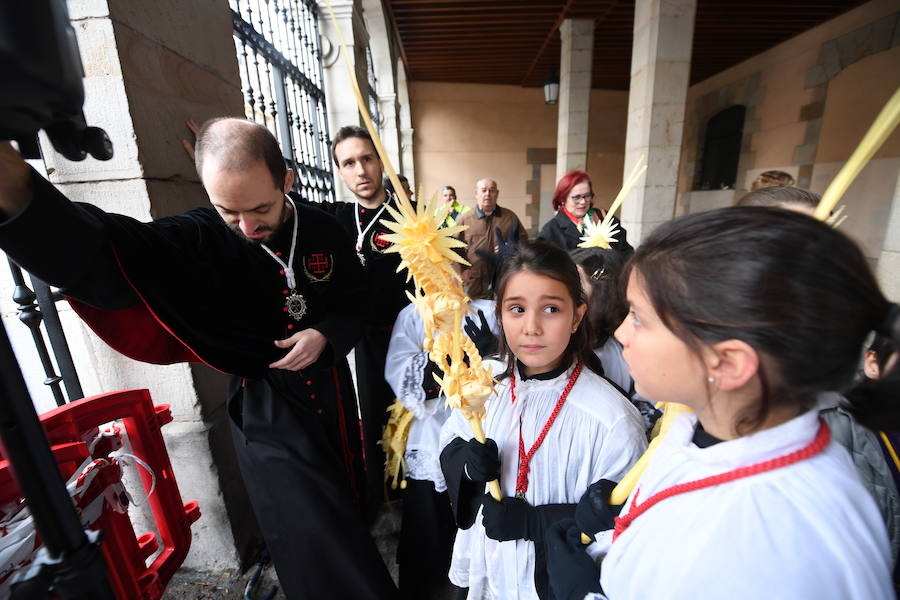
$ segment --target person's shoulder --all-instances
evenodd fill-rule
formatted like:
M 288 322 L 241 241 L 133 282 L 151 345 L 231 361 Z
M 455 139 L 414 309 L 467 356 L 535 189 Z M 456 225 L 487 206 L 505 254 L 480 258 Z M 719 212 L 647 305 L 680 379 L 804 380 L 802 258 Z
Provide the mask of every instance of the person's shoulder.
M 554 217 L 547 221 L 541 228 L 538 235 L 538 239 L 544 239 L 549 236 L 556 236 L 560 230 L 561 226 L 557 217 L 558 213 Z
M 468 224 L 476 218 L 476 211 L 471 209 L 469 206 L 470 210 L 466 210 L 459 215 L 456 220 L 456 225 Z M 462 206 L 468 206 L 467 204 Z
M 321 227 L 330 228 L 341 228 L 336 213 L 325 209 L 317 205 L 308 203 L 297 204 L 297 211 L 299 215 L 299 223 L 302 228 L 317 228 Z
M 584 412 L 588 417 L 596 419 L 610 426 L 614 425 L 624 418 L 640 426 L 640 414 L 631 402 L 611 383 L 605 378 L 587 368 L 583 368 L 582 372 L 570 396 L 573 406 Z

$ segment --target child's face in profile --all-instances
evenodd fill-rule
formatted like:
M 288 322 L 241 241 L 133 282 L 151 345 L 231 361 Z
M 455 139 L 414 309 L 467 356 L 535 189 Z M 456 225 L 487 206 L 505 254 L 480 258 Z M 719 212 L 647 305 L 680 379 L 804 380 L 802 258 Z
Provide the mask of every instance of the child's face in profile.
M 584 304 L 576 306 L 566 286 L 558 280 L 526 270 L 515 273 L 507 280 L 501 305 L 501 320 L 508 347 L 524 366 L 526 375 L 533 375 L 550 371 L 558 367 L 572 334 L 578 327 L 586 309 Z
M 636 392 L 646 399 L 655 402 L 677 402 L 690 405 L 698 398 L 706 397 L 703 385 L 706 377 L 699 360 L 686 344 L 668 328 L 657 313 L 646 293 L 641 279 L 632 271 L 627 288 L 627 298 L 629 305 L 629 313 L 615 332 L 615 337 L 623 346 L 623 357 L 634 380 Z

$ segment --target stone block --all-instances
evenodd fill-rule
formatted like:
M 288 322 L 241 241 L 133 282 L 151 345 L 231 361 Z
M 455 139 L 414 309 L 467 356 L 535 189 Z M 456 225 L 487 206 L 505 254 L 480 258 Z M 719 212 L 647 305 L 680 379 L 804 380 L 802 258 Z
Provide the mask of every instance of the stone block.
M 156 0 L 152 2 L 135 2 L 128 0 L 108 0 L 112 19 L 116 22 L 183 57 L 195 64 L 201 66 L 227 81 L 238 81 L 238 69 L 232 33 L 233 29 L 231 11 L 227 3 L 215 2 L 195 2 L 185 3 L 178 0 Z M 198 34 L 198 26 L 202 22 L 202 34 Z
M 746 119 L 743 127 L 743 134 L 746 136 L 755 133 L 759 131 L 761 126 L 761 120 L 757 118 L 750 118 Z
M 642 188 L 643 201 L 642 212 L 642 219 L 646 222 L 666 221 L 671 219 L 674 215 L 677 188 L 674 184 L 669 186 L 651 186 Z
M 690 63 L 685 61 L 660 61 L 655 64 L 652 97 L 653 104 L 664 103 L 675 103 L 684 105 L 686 101 L 686 93 L 688 85 L 690 69 Z
M 743 99 L 743 103 L 749 108 L 755 107 L 761 105 L 765 98 L 765 88 L 757 86 L 748 86 L 746 95 Z
M 101 18 L 109 16 L 109 8 L 107 0 L 67 0 L 66 4 L 70 20 L 74 22 L 79 20 L 91 18 Z
M 690 62 L 693 42 L 694 22 L 694 14 L 695 2 L 685 2 L 678 10 L 669 15 L 663 15 L 660 24 L 656 55 L 657 60 Z M 665 2 L 667 7 L 675 3 Z
M 815 155 L 817 151 L 817 143 L 807 143 L 797 146 L 794 151 L 792 162 L 798 165 L 811 165 L 814 163 Z
M 829 40 L 822 44 L 819 56 L 818 63 L 823 69 L 827 78 L 831 79 L 839 73 L 842 67 L 841 66 L 839 53 L 836 40 Z
M 895 17 L 895 24 L 893 29 L 893 33 L 891 41 L 891 48 L 895 47 L 900 46 L 900 11 L 894 15 Z
M 894 302 L 900 302 L 900 252 L 887 251 L 883 251 L 879 258 L 876 269 L 876 275 L 882 291 L 887 298 Z
M 900 185 L 897 185 L 894 196 L 893 202 L 890 211 L 890 215 L 882 248 L 886 251 L 900 253 Z
M 810 93 L 810 101 L 815 103 L 819 102 L 824 103 L 827 98 L 827 94 L 828 86 L 827 84 L 828 83 L 816 86 L 809 89 Z
M 810 121 L 814 119 L 820 119 L 824 113 L 824 102 L 816 102 L 804 105 L 800 109 L 799 121 Z
M 52 175 L 51 180 L 64 195 L 73 201 L 84 202 L 97 206 L 105 211 L 126 215 L 141 221 L 147 221 L 151 220 L 150 203 L 146 182 L 142 179 L 128 179 L 75 183 L 56 182 Z
M 747 80 L 747 85 L 748 91 L 751 91 L 761 87 L 761 72 L 758 71 L 748 76 Z
M 872 53 L 872 48 L 874 28 L 871 23 L 841 36 L 836 39 L 841 68 L 845 68 L 862 58 Z
M 92 77 L 84 80 L 85 90 L 85 103 L 83 108 L 87 123 L 104 129 L 113 143 L 114 155 L 112 159 L 107 161 L 98 161 L 89 156 L 84 161 L 71 162 L 55 152 L 43 132 L 41 134 L 41 143 L 47 168 L 52 173 L 51 180 L 55 183 L 63 183 L 76 181 L 99 181 L 117 179 L 123 180 L 141 177 L 143 173 L 138 162 L 138 149 L 134 137 L 125 89 L 121 79 L 113 76 L 106 77 Z
M 818 142 L 821 129 L 822 119 L 820 118 L 808 121 L 804 137 L 804 143 L 809 144 L 817 144 Z
M 891 47 L 892 35 L 897 24 L 898 20 L 898 13 L 894 13 L 883 17 L 877 20 L 873 25 L 871 44 L 871 53 L 874 54 L 887 50 Z
M 796 186 L 809 189 L 811 183 L 814 164 L 804 164 L 799 166 L 796 181 Z
M 679 148 L 672 145 L 667 146 L 651 146 L 646 150 L 647 162 L 647 171 L 643 177 L 643 181 L 639 180 L 637 185 L 652 186 L 677 186 L 678 168 L 680 161 L 680 155 Z
M 528 164 L 538 165 L 541 164 L 551 164 L 555 163 L 556 157 L 556 148 L 528 148 L 526 151 L 526 160 Z M 540 176 L 540 172 L 538 169 L 538 177 Z
M 180 139 L 192 137 L 183 122 L 189 116 L 200 122 L 212 117 L 223 116 L 244 117 L 242 94 L 237 79 L 229 81 L 173 52 L 144 36 L 135 34 L 125 27 L 117 35 L 130 112 L 141 155 L 141 163 L 145 177 L 164 179 L 177 178 L 198 181 L 193 164 L 181 147 Z M 267 97 L 266 104 L 273 100 Z
M 191 569 L 208 570 L 238 569 L 239 563 L 229 517 L 219 485 L 219 476 L 209 445 L 209 427 L 201 422 L 181 422 L 175 421 L 163 428 L 163 434 L 182 497 L 185 502 L 196 500 L 200 504 L 202 517 L 191 526 L 192 536 L 191 549 L 182 567 Z M 233 478 L 239 476 L 236 471 L 230 474 Z M 246 515 L 235 515 L 242 519 Z
M 570 121 L 577 119 L 583 119 L 583 122 L 576 122 L 572 124 L 576 128 L 583 128 L 587 129 L 589 124 L 587 118 L 590 107 L 590 87 L 583 89 L 572 89 L 568 95 L 566 106 L 568 110 Z
M 648 26 L 645 25 L 640 27 L 636 26 L 634 31 L 632 49 L 631 68 L 630 73 L 632 77 L 646 67 L 651 61 L 655 53 L 650 51 L 655 45 L 653 37 L 653 30 Z
M 642 72 L 632 76 L 629 89 L 629 107 L 636 106 L 643 106 L 648 104 L 652 101 L 650 95 L 653 89 L 653 79 L 654 65 L 648 65 Z
M 685 108 L 683 104 L 660 104 L 653 107 L 651 113 L 650 138 L 650 146 L 680 146 L 682 139 L 682 134 Z
M 807 71 L 805 77 L 804 89 L 808 89 L 826 83 L 828 79 L 825 73 L 824 69 L 821 65 L 817 65 Z
M 696 171 L 696 163 L 692 162 L 683 162 L 682 173 L 685 177 L 694 178 Z

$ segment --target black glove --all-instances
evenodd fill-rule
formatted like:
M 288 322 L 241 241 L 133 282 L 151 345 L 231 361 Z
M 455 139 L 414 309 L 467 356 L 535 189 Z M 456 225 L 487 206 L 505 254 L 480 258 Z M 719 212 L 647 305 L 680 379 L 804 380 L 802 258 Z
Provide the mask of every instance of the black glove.
M 500 471 L 500 464 L 498 447 L 492 439 L 487 439 L 485 443 L 478 442 L 474 437 L 466 443 L 465 473 L 471 481 L 487 482 L 499 479 Z
M 521 539 L 532 540 L 542 539 L 542 535 L 540 519 L 537 509 L 529 504 L 526 500 L 514 497 L 504 497 L 498 502 L 489 494 L 484 494 L 482 520 L 488 537 L 498 541 L 505 541 Z
M 442 376 L 443 374 L 442 370 L 433 362 L 429 360 L 428 361 L 423 371 L 422 388 L 425 393 L 425 399 L 428 400 L 436 398 L 440 395 L 440 386 L 435 379 L 434 375 Z
M 482 358 L 497 353 L 498 349 L 498 339 L 490 329 L 483 311 L 479 309 L 477 312 L 480 319 L 480 328 L 470 316 L 466 316 L 466 323 L 464 327 L 464 331 L 473 342 L 478 350 Z
M 497 249 L 495 253 L 493 248 L 487 250 L 483 249 L 476 249 L 476 255 L 489 262 L 496 269 L 502 261 L 505 255 L 518 243 L 519 233 L 519 224 L 516 220 L 510 228 L 506 237 L 503 236 L 503 232 L 499 227 L 495 227 L 495 237 L 497 244 Z
M 617 483 L 606 479 L 602 479 L 589 486 L 576 507 L 575 514 L 575 519 L 580 530 L 590 537 L 601 531 L 606 531 L 615 527 L 614 518 L 619 515 L 623 505 L 609 505 L 608 500 Z
M 581 532 L 574 519 L 566 519 L 558 522 L 546 531 L 547 554 L 546 560 L 550 587 L 557 600 L 582 600 L 589 593 L 602 593 L 600 582 L 600 570 L 589 555 L 584 551 L 585 547 L 581 542 Z

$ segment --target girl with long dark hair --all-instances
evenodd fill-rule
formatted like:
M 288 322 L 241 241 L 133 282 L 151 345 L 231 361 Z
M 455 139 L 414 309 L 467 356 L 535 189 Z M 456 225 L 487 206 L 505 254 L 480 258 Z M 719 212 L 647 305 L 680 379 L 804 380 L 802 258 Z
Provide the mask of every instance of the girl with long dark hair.
M 830 440 L 830 431 L 815 409 L 818 394 L 828 390 L 844 391 L 856 420 L 869 427 L 896 429 L 900 422 L 900 373 L 897 369 L 850 390 L 865 339 L 873 330 L 900 340 L 900 309 L 883 296 L 860 249 L 843 234 L 809 217 L 788 211 L 737 207 L 687 216 L 658 227 L 640 246 L 626 270 L 630 313 L 616 332 L 640 395 L 652 400 L 685 404 L 693 411 L 674 420 L 647 467 L 597 551 L 604 554 L 600 573 L 579 542 L 579 528 L 571 521 L 559 524 L 549 533 L 551 582 L 557 598 L 583 598 L 590 591 L 615 600 L 630 598 L 817 598 L 870 599 L 893 598 L 887 531 L 876 504 L 859 480 L 846 449 Z
M 637 459 L 646 444 L 640 415 L 622 394 L 598 373 L 602 372 L 593 349 L 590 322 L 583 318 L 587 308 L 577 271 L 567 252 L 544 243 L 520 243 L 503 262 L 498 278 L 496 307 L 500 332 L 500 361 L 492 364 L 499 380 L 495 396 L 488 400 L 483 426 L 488 439 L 485 445 L 474 440 L 471 428 L 460 413 L 453 414 L 443 426 L 441 463 L 459 529 L 456 538 L 449 578 L 469 599 L 502 598 L 536 599 L 548 597 L 544 559 L 544 527 L 574 513 L 575 503 L 596 478 L 620 478 Z M 485 482 L 499 478 L 505 498 L 498 502 L 485 493 Z

